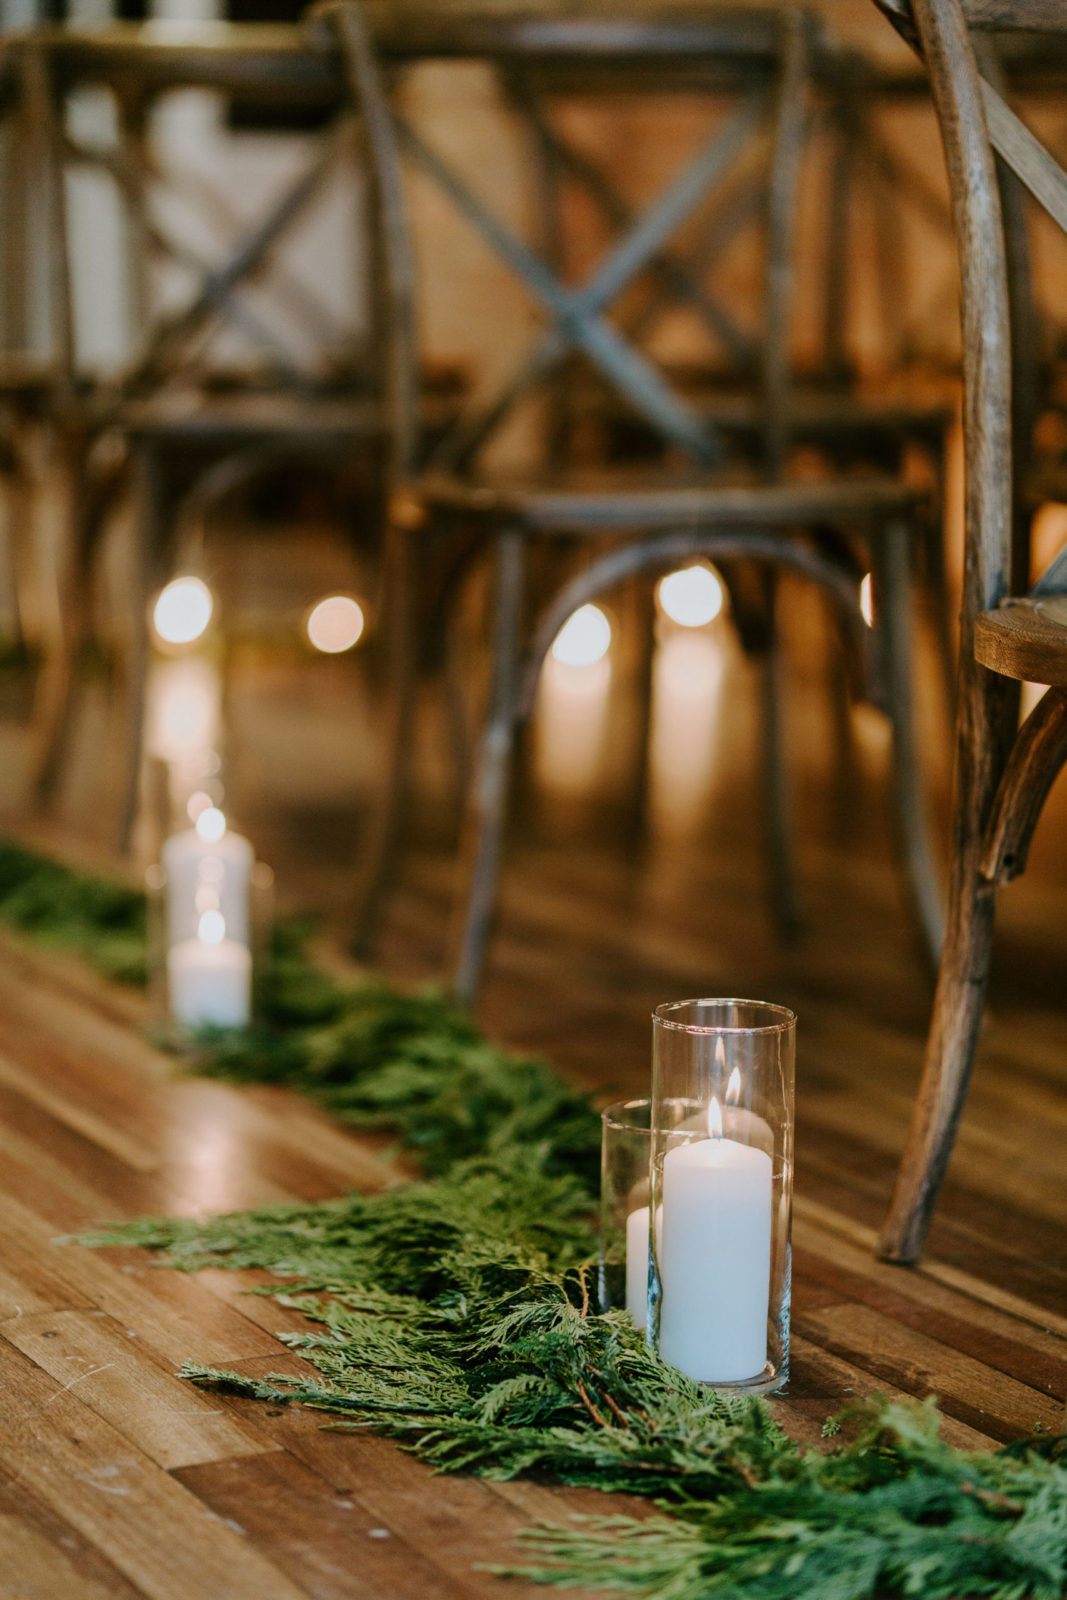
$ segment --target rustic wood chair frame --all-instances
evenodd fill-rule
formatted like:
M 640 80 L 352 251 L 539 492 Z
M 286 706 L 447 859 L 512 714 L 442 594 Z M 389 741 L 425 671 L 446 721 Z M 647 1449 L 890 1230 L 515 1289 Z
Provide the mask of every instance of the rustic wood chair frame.
M 953 860 L 945 942 L 919 1094 L 879 1252 L 887 1259 L 912 1262 L 921 1255 L 962 1113 L 984 1007 L 997 886 L 1022 872 L 1044 798 L 1067 757 L 1067 626 L 1054 615 L 1067 591 L 1067 549 L 1063 549 L 1028 594 L 1017 540 L 1018 511 L 1013 492 L 1011 254 L 996 157 L 1067 231 L 1067 176 L 983 76 L 969 29 L 1020 28 L 1063 33 L 1067 28 L 1060 0 L 910 0 L 879 0 L 884 10 L 921 53 L 930 79 L 949 170 L 962 288 L 966 478 L 966 540 L 954 773 Z M 1018 728 L 1018 685 L 1026 679 L 1052 686 Z M 1019 437 L 1016 448 L 1025 453 L 1029 442 Z
M 354 121 L 342 98 L 333 43 L 299 29 L 215 29 L 206 48 L 154 43 L 122 25 L 77 39 L 67 30 L 42 31 L 18 42 L 16 57 L 34 124 L 49 154 L 53 320 L 59 353 L 55 382 L 68 487 L 70 551 L 60 604 L 61 634 L 45 672 L 46 689 L 37 717 L 41 748 L 35 788 L 41 800 L 52 797 L 63 769 L 73 713 L 73 668 L 87 623 L 85 601 L 103 528 L 121 474 L 94 472 L 94 447 L 116 430 L 129 446 L 121 461 L 134 469 L 141 517 L 136 549 L 127 676 L 124 778 L 118 833 L 119 848 L 129 848 L 137 809 L 143 733 L 144 684 L 148 661 L 147 610 L 150 594 L 167 576 L 183 519 L 183 502 L 203 514 L 210 494 L 277 461 L 280 449 L 295 456 L 349 457 L 359 438 L 382 450 L 390 431 L 380 403 L 363 397 L 325 399 L 288 439 L 280 418 L 217 419 L 215 440 L 208 429 L 197 445 L 217 462 L 220 450 L 231 460 L 220 474 L 211 463 L 179 494 L 170 462 L 173 441 L 184 439 L 190 425 L 179 417 L 142 420 L 144 398 L 161 395 L 176 381 L 199 377 L 199 342 L 220 323 L 232 320 L 267 355 L 281 386 L 297 403 L 311 404 L 315 381 L 295 368 L 263 322 L 239 298 L 242 287 L 271 269 L 292 309 L 338 344 L 317 299 L 278 270 L 274 249 L 300 218 L 341 156 L 353 153 Z M 234 229 L 232 214 L 208 181 L 192 196 L 236 237 L 218 263 L 208 264 L 158 224 L 149 205 L 149 190 L 160 180 L 144 140 L 145 114 L 154 95 L 199 82 L 229 92 L 266 92 L 275 101 L 311 102 L 330 116 L 311 158 L 253 224 Z M 88 385 L 77 371 L 65 207 L 55 202 L 66 169 L 87 164 L 109 172 L 124 199 L 133 267 L 145 267 L 150 254 L 165 254 L 193 268 L 200 277 L 186 304 L 146 326 L 141 348 L 119 373 Z M 105 149 L 75 141 L 62 125 L 61 108 L 71 86 L 88 82 L 112 88 L 119 108 L 120 143 Z M 369 377 L 380 394 L 386 347 L 371 317 Z M 137 301 L 149 299 L 143 271 Z M 388 474 L 374 470 L 375 493 Z
M 496 548 L 497 566 L 488 718 L 468 797 L 460 870 L 461 887 L 449 966 L 455 995 L 468 1003 L 476 993 L 484 963 L 494 899 L 516 731 L 529 706 L 542 656 L 566 611 L 629 574 L 658 572 L 685 553 L 752 561 L 771 575 L 783 567 L 802 572 L 831 594 L 864 657 L 877 667 L 877 694 L 892 716 L 894 728 L 893 790 L 907 881 L 927 942 L 936 949 L 940 936 L 940 907 L 923 818 L 911 713 L 908 574 L 910 547 L 924 497 L 896 486 L 774 484 L 782 449 L 782 401 L 788 382 L 784 345 L 790 275 L 789 242 L 806 70 L 804 27 L 785 13 L 769 211 L 768 290 L 776 339 L 765 359 L 768 482 L 765 487 L 590 493 L 499 492 L 466 480 L 429 474 L 397 486 L 390 537 L 390 627 L 400 644 L 411 632 L 419 545 L 448 524 L 479 527 Z M 365 121 L 386 227 L 381 256 L 394 275 L 392 303 L 381 308 L 396 336 L 397 435 L 410 425 L 410 384 L 400 381 L 413 360 L 412 257 L 399 152 L 404 138 L 393 120 L 370 32 L 356 0 L 336 0 L 322 9 L 341 39 L 351 94 Z M 530 634 L 524 615 L 526 550 L 531 539 L 605 537 L 625 541 L 599 556 L 548 605 Z M 827 526 L 865 529 L 870 535 L 882 624 L 870 641 L 860 617 L 857 575 L 795 535 L 796 531 Z M 414 690 L 409 653 L 396 649 L 391 674 L 391 774 L 402 777 L 411 752 Z M 393 787 L 379 811 L 379 848 L 368 852 L 373 874 L 365 886 L 364 923 L 372 927 L 392 870 L 401 794 Z M 781 761 L 777 722 L 781 669 L 772 619 L 773 588 L 767 589 L 764 686 L 766 761 Z M 788 801 L 781 771 L 771 789 L 772 841 L 785 839 Z

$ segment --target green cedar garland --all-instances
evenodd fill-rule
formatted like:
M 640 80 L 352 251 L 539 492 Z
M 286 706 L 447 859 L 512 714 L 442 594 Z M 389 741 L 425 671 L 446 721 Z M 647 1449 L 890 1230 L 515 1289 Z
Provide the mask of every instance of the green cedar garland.
M 282 1375 L 255 1380 L 190 1363 L 182 1370 L 195 1381 L 333 1413 L 339 1428 L 375 1426 L 441 1469 L 507 1479 L 523 1473 L 651 1497 L 662 1513 L 647 1520 L 614 1517 L 528 1531 L 523 1574 L 554 1585 L 609 1588 L 642 1600 L 861 1600 L 880 1594 L 1054 1600 L 1067 1596 L 1067 1438 L 1035 1438 L 984 1456 L 952 1450 L 939 1440 L 936 1407 L 871 1401 L 827 1425 L 843 1439 L 827 1454 L 800 1450 L 783 1435 L 767 1402 L 710 1397 L 657 1359 L 622 1313 L 599 1315 L 591 1307 L 589 1218 L 595 1185 L 596 1123 L 586 1102 L 539 1062 L 517 1060 L 487 1044 L 468 1018 L 435 996 L 401 997 L 377 983 L 343 988 L 305 960 L 299 935 L 282 934 L 262 997 L 260 1032 L 200 1039 L 197 1066 L 231 1078 L 283 1082 L 314 1096 L 345 1122 L 396 1130 L 432 1178 L 325 1204 L 268 1208 L 209 1220 L 143 1220 L 106 1229 L 82 1242 L 161 1248 L 172 1266 L 266 1267 L 282 1282 L 264 1291 L 307 1314 L 314 1331 L 285 1337 L 317 1370 L 313 1382 Z M 138 895 L 72 874 L 12 846 L 0 846 L 0 917 L 130 978 L 144 971 L 144 907 Z

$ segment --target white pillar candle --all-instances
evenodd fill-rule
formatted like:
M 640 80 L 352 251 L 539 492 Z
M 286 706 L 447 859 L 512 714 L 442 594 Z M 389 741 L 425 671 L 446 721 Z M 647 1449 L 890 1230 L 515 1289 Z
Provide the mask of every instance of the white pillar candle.
M 647 1300 L 649 1253 L 650 1208 L 646 1205 L 633 1211 L 627 1216 L 626 1233 L 626 1307 L 637 1329 L 644 1329 L 647 1321 Z
M 250 887 L 255 854 L 249 840 L 228 830 L 222 812 L 211 806 L 198 817 L 195 827 L 170 837 L 164 844 L 161 854 L 166 876 L 166 914 L 167 942 L 169 947 L 196 937 L 200 917 L 208 910 L 217 910 L 224 918 L 229 938 L 246 946 L 250 944 Z
M 649 1231 L 650 1207 L 642 1206 L 628 1214 L 626 1234 L 626 1308 L 637 1328 L 643 1330 L 647 1324 L 648 1277 L 650 1248 Z M 662 1242 L 662 1206 L 656 1212 L 656 1243 L 658 1252 Z M 647 1184 L 641 1184 L 641 1188 L 647 1192 Z
M 772 1159 L 764 1150 L 713 1134 L 722 1127 L 717 1101 L 712 1100 L 712 1137 L 669 1149 L 664 1160 L 662 1195 L 662 1239 L 659 1251 L 661 1290 L 659 1350 L 663 1357 L 696 1381 L 715 1383 L 743 1382 L 761 1375 L 766 1363 L 771 1253 Z
M 200 1026 L 243 1027 L 250 1021 L 252 965 L 250 952 L 246 945 L 225 937 L 225 920 L 216 912 L 208 912 L 201 917 L 198 935 L 171 946 L 167 959 L 170 1013 L 175 1020 L 191 1029 Z

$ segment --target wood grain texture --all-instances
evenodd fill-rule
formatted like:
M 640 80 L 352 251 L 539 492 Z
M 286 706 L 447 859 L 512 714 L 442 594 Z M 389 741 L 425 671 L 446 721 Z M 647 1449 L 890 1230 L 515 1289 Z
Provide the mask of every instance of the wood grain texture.
M 985 667 L 1009 678 L 1061 687 L 1067 686 L 1067 625 L 1047 613 L 1047 603 L 1020 600 L 979 615 L 975 620 L 974 645 L 976 658 Z
M 1020 730 L 1000 784 L 986 832 L 981 870 L 989 880 L 1000 883 L 1009 881 L 1024 872 L 1033 835 L 1053 785 L 1067 758 L 1067 692 L 1054 688 L 1044 695 Z

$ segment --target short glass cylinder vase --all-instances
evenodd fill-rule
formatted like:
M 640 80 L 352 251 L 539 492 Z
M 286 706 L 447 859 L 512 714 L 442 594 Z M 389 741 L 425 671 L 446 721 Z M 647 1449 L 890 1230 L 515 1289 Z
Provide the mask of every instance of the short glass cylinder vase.
M 650 1262 L 650 1171 L 652 1144 L 652 1101 L 647 1098 L 616 1102 L 602 1110 L 600 1225 L 598 1291 L 600 1310 L 626 1309 L 639 1329 L 646 1328 Z M 692 1113 L 687 1101 L 661 1107 L 661 1114 L 672 1128 Z
M 781 1006 L 741 999 L 697 999 L 662 1005 L 653 1014 L 650 1207 L 658 1222 L 651 1238 L 648 1338 L 663 1358 L 694 1380 L 725 1392 L 763 1394 L 779 1389 L 788 1376 L 791 1269 L 790 1243 L 793 1177 L 795 1014 Z

